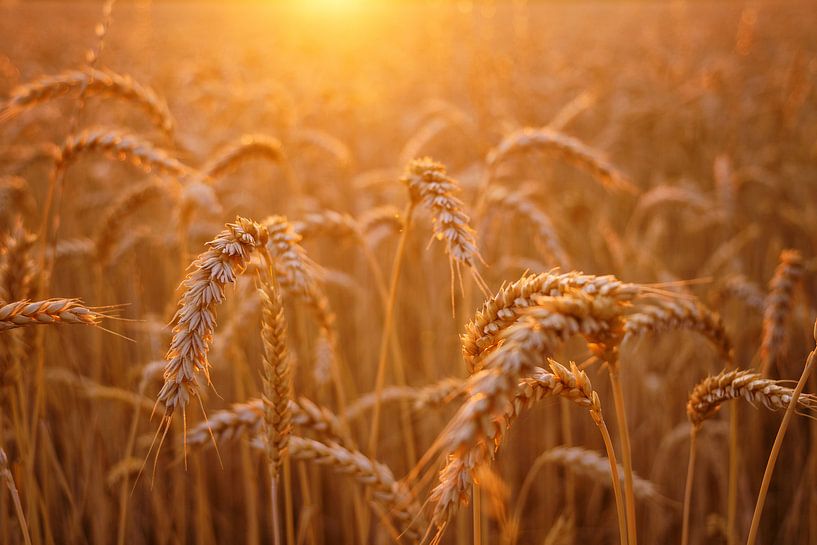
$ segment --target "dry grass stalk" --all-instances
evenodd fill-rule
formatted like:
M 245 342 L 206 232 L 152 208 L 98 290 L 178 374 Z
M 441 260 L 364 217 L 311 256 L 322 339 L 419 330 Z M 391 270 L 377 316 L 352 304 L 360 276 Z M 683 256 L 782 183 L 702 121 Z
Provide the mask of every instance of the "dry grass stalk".
M 292 374 L 287 347 L 287 325 L 280 296 L 272 287 L 265 283 L 258 291 L 262 302 L 261 336 L 264 348 L 262 372 L 264 411 L 264 429 L 267 446 L 267 461 L 271 477 L 275 482 L 280 473 L 286 453 L 291 429 L 292 414 L 290 407 L 293 389 Z
M 709 418 L 716 414 L 724 402 L 742 397 L 753 404 L 759 403 L 768 409 L 774 411 L 786 408 L 792 398 L 793 389 L 784 385 L 784 381 L 777 381 L 764 378 L 760 373 L 750 370 L 734 370 L 721 372 L 717 375 L 707 377 L 693 388 L 687 404 L 687 414 L 691 423 L 698 428 Z M 810 394 L 805 394 L 799 397 L 797 409 L 802 410 L 817 410 L 817 396 Z
M 215 325 L 215 308 L 224 298 L 224 287 L 235 282 L 237 277 L 244 271 L 251 256 L 257 250 L 264 251 L 269 235 L 264 227 L 248 219 L 237 217 L 235 223 L 231 223 L 208 244 L 208 248 L 195 259 L 192 265 L 194 269 L 182 283 L 183 293 L 179 302 L 179 308 L 173 319 L 174 335 L 166 356 L 167 363 L 164 374 L 164 383 L 157 400 L 164 405 L 165 417 L 169 419 L 177 407 L 184 409 L 192 395 L 197 395 L 197 374 L 202 373 L 209 384 L 209 365 L 207 353 L 212 342 Z
M 54 99 L 76 92 L 86 95 L 100 95 L 116 97 L 136 104 L 148 112 L 157 126 L 170 137 L 172 137 L 175 123 L 166 103 L 149 87 L 140 84 L 127 75 L 121 75 L 108 70 L 99 70 L 91 68 L 66 71 L 56 75 L 44 76 L 13 89 L 7 101 L 0 105 L 0 122 L 8 120 L 22 112 Z
M 149 173 L 155 170 L 179 177 L 194 177 L 195 171 L 148 141 L 136 135 L 119 130 L 100 127 L 95 127 L 69 136 L 64 142 L 60 148 L 56 162 L 57 171 L 62 171 L 82 153 L 92 151 L 106 154 L 119 160 L 128 161 L 145 171 Z
M 40 301 L 20 301 L 7 303 L 0 308 L 0 331 L 33 325 L 60 325 L 65 324 L 98 325 L 105 315 L 90 307 L 86 306 L 77 299 L 54 298 Z
M 769 291 L 764 301 L 763 322 L 763 330 L 760 354 L 761 362 L 760 367 L 762 375 L 767 375 L 771 368 L 783 354 L 786 337 L 786 325 L 792 309 L 794 292 L 803 275 L 803 260 L 801 254 L 795 250 L 785 250 L 780 254 L 779 263 L 769 284 Z
M 603 157 L 601 153 L 589 147 L 577 139 L 547 128 L 525 128 L 514 132 L 507 136 L 489 153 L 487 160 L 489 167 L 494 171 L 511 156 L 533 150 L 550 151 L 554 152 L 568 162 L 588 172 L 606 188 L 611 190 L 635 193 L 636 189 L 628 179 Z
M 362 485 L 372 491 L 373 502 L 382 508 L 389 518 L 397 522 L 402 536 L 410 543 L 418 543 L 425 530 L 425 525 L 421 510 L 414 497 L 404 483 L 395 479 L 392 472 L 387 466 L 368 457 L 356 450 L 346 448 L 335 442 L 323 442 L 291 435 L 289 449 L 290 456 L 294 459 L 311 462 L 326 467 L 339 474 L 349 476 Z M 254 441 L 253 445 L 263 449 L 263 442 Z

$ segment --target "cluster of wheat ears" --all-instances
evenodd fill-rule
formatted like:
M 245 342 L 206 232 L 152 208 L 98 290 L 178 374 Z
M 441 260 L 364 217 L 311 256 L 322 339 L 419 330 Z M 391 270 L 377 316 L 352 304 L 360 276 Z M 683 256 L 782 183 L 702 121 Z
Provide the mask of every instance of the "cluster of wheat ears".
M 583 92 L 545 124 L 505 131 L 498 139 L 481 134 L 478 117 L 442 101 L 429 107 L 401 151 L 399 168 L 359 169 L 353 149 L 325 130 L 297 129 L 283 138 L 252 131 L 199 156 L 161 94 L 133 77 L 99 66 L 114 3 L 106 2 L 96 41 L 83 66 L 19 83 L 0 102 L 0 131 L 13 133 L 19 145 L 0 144 L 0 472 L 9 494 L 0 495 L 0 540 L 4 543 L 449 543 L 748 543 L 772 543 L 781 535 L 817 540 L 817 474 L 813 392 L 817 331 L 807 280 L 813 277 L 813 202 L 800 211 L 805 233 L 775 239 L 773 255 L 745 250 L 766 240 L 761 222 L 742 213 L 739 193 L 771 183 L 719 153 L 714 162 L 714 194 L 687 185 L 642 180 L 566 127 L 596 102 Z M 85 196 L 90 215 L 67 209 L 84 177 L 126 178 L 140 171 L 146 178 Z M 85 122 L 99 100 L 132 115 L 145 130 Z M 37 123 L 62 104 L 62 137 L 54 143 L 30 143 Z M 448 172 L 443 135 L 480 150 L 473 161 Z M 700 226 L 718 233 L 706 250 L 683 237 Z M 311 160 L 327 181 L 324 195 L 302 172 Z M 563 192 L 543 182 L 556 174 L 579 184 Z M 673 395 L 687 396 L 686 420 Z M 756 279 L 773 266 L 765 291 Z M 715 419 L 728 401 L 728 425 Z M 275 182 L 240 182 L 259 174 Z M 335 200 L 332 184 L 350 193 Z M 755 410 L 737 409 L 741 398 Z

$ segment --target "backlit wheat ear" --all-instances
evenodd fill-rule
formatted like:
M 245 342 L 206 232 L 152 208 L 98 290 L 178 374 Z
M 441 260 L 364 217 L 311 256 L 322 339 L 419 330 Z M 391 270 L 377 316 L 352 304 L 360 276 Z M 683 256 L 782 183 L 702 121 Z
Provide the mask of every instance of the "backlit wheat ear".
M 704 421 L 716 414 L 724 402 L 742 397 L 751 403 L 755 404 L 759 403 L 768 409 L 774 411 L 786 408 L 792 397 L 793 389 L 784 385 L 785 381 L 777 381 L 763 378 L 760 373 L 750 370 L 724 371 L 717 375 L 708 377 L 694 387 L 689 397 L 687 408 L 687 415 L 694 426 L 700 427 Z M 798 400 L 798 410 L 817 410 L 817 396 L 810 394 L 802 394 Z
M 242 438 L 253 438 L 259 436 L 263 430 L 265 403 L 263 399 L 252 399 L 244 403 L 233 404 L 229 409 L 215 412 L 205 421 L 192 427 L 187 433 L 187 446 L 195 448 L 211 445 L 211 433 L 217 442 L 234 440 Z M 297 427 L 303 432 L 310 432 L 321 440 L 345 444 L 339 419 L 327 408 L 318 405 L 306 398 L 302 397 L 296 400 L 290 399 L 288 403 L 291 424 Z
M 20 301 L 7 303 L 0 308 L 0 331 L 35 325 L 62 325 L 66 324 L 79 325 L 98 325 L 106 315 L 90 307 L 86 306 L 78 300 L 54 298 L 41 301 Z
M 738 274 L 727 278 L 719 288 L 717 294 L 717 298 L 731 297 L 736 298 L 751 309 L 763 313 L 765 306 L 765 295 L 759 286 L 755 283 L 748 279 L 743 275 Z
M 589 147 L 577 139 L 547 128 L 536 129 L 530 128 L 525 128 L 509 134 L 490 152 L 487 158 L 488 166 L 494 171 L 511 156 L 536 150 L 553 152 L 566 161 L 588 172 L 607 189 L 632 193 L 637 193 L 635 186 L 597 151 Z
M 436 383 L 421 387 L 395 386 L 384 388 L 380 397 L 380 402 L 384 403 L 404 401 L 411 401 L 412 411 L 419 412 L 426 409 L 432 409 L 452 402 L 464 394 L 464 381 L 457 378 L 445 378 Z M 372 409 L 377 401 L 376 392 L 371 392 L 360 397 L 347 408 L 346 417 L 351 420 L 361 417 L 367 411 Z
M 301 237 L 295 231 L 291 223 L 284 216 L 271 216 L 262 221 L 269 234 L 268 250 L 275 263 L 276 276 L 282 290 L 306 304 L 315 317 L 318 325 L 320 340 L 316 357 L 319 370 L 325 371 L 334 367 L 337 344 L 337 336 L 335 323 L 336 317 L 332 310 L 328 299 L 319 282 L 321 274 L 320 268 L 309 258 L 300 243 Z M 322 372 L 321 377 L 328 379 Z
M 720 316 L 707 308 L 696 300 L 677 298 L 660 297 L 648 304 L 643 305 L 638 311 L 628 316 L 623 341 L 632 340 L 647 334 L 673 330 L 689 330 L 697 332 L 707 338 L 718 350 L 721 358 L 727 365 L 731 364 L 734 356 L 732 344 L 725 330 Z
M 779 263 L 769 284 L 769 292 L 764 301 L 763 322 L 763 334 L 760 352 L 761 362 L 760 368 L 763 375 L 767 375 L 783 353 L 786 335 L 786 325 L 790 315 L 793 302 L 794 291 L 803 276 L 803 260 L 801 254 L 795 250 L 785 250 L 780 254 Z
M 570 261 L 560 241 L 557 233 L 550 219 L 545 212 L 541 209 L 525 195 L 519 192 L 512 192 L 503 187 L 495 186 L 490 189 L 486 203 L 489 207 L 494 206 L 503 208 L 514 217 L 518 216 L 523 218 L 533 226 L 537 239 L 546 251 L 547 255 L 552 258 L 557 266 L 569 269 Z
M 445 167 L 429 158 L 420 158 L 410 162 L 401 180 L 408 188 L 411 200 L 414 206 L 422 204 L 430 210 L 432 217 L 432 229 L 435 239 L 445 242 L 447 252 L 452 263 L 456 265 L 458 274 L 462 265 L 467 266 L 479 277 L 475 267 L 482 259 L 478 250 L 475 232 L 470 225 L 470 221 L 464 210 L 466 205 L 457 197 L 461 190 L 457 181 L 447 175 Z
M 192 169 L 173 157 L 168 152 L 158 148 L 148 141 L 139 136 L 116 129 L 98 127 L 85 130 L 77 134 L 70 135 L 64 142 L 60 148 L 55 166 L 58 171 L 63 171 L 81 154 L 87 152 L 94 152 L 103 153 L 119 160 L 127 161 L 149 173 L 155 171 L 162 172 L 179 177 L 193 177 L 197 173 Z
M 589 342 L 605 343 L 609 338 L 618 336 L 623 326 L 623 318 L 633 300 L 639 293 L 639 288 L 610 279 L 609 289 L 599 291 L 583 286 L 566 287 L 562 295 L 550 296 L 534 296 L 533 305 L 524 310 L 524 318 L 500 333 L 496 341 L 502 340 L 502 346 L 485 357 L 481 370 L 468 379 L 468 399 L 449 425 L 442 439 L 442 448 L 452 458 L 441 474 L 441 490 L 434 495 L 439 501 L 435 517 L 439 526 L 445 526 L 463 491 L 453 493 L 449 480 L 462 478 L 457 476 L 484 461 L 487 453 L 481 451 L 480 444 L 493 441 L 502 435 L 503 425 L 496 423 L 506 409 L 506 404 L 513 398 L 519 379 L 534 373 L 536 365 L 555 351 L 563 341 L 576 335 L 584 336 Z
M 95 251 L 98 262 L 102 265 L 107 265 L 110 261 L 111 254 L 121 237 L 122 230 L 128 217 L 144 205 L 152 200 L 165 194 L 165 189 L 157 182 L 152 180 L 145 183 L 128 188 L 106 211 L 97 229 L 97 234 L 95 240 Z
M 237 167 L 245 161 L 257 158 L 263 158 L 277 164 L 286 164 L 286 158 L 281 143 L 278 139 L 258 134 L 248 134 L 242 136 L 238 141 L 230 144 L 212 155 L 211 159 L 201 167 L 201 171 L 207 176 L 214 178 L 219 178 Z
M 353 165 L 353 160 L 352 153 L 348 146 L 341 140 L 324 131 L 315 129 L 299 129 L 293 135 L 289 141 L 288 139 L 288 144 L 297 149 L 301 149 L 309 147 L 320 150 L 335 161 L 340 168 L 344 170 L 349 170 Z
M 34 276 L 34 263 L 30 253 L 36 240 L 36 236 L 26 230 L 21 218 L 17 217 L 9 233 L 0 236 L 0 301 L 16 301 L 32 297 L 32 280 Z
M 357 450 L 346 448 L 334 442 L 324 442 L 293 436 L 290 438 L 289 453 L 294 460 L 302 460 L 326 467 L 335 473 L 349 476 L 363 486 L 371 490 L 374 503 L 381 508 L 384 515 L 399 524 L 398 531 L 408 543 L 418 543 L 424 532 L 426 524 L 420 508 L 405 484 L 395 479 L 391 470 L 385 465 L 369 458 Z M 254 441 L 253 445 L 259 448 L 264 448 L 263 441 Z
M 537 460 L 543 463 L 558 464 L 605 486 L 610 486 L 610 473 L 609 460 L 600 453 L 580 447 L 559 446 L 550 449 L 542 454 Z M 659 504 L 668 501 L 659 493 L 655 484 L 648 480 L 634 474 L 633 478 L 635 494 L 638 499 Z M 623 475 L 623 468 L 619 463 L 619 474 Z
M 269 235 L 264 227 L 248 219 L 239 217 L 207 244 L 208 248 L 196 258 L 192 264 L 193 270 L 182 283 L 183 293 L 179 302 L 179 308 L 173 319 L 174 335 L 166 356 L 167 363 L 164 374 L 164 384 L 157 399 L 164 406 L 165 416 L 169 418 L 176 408 L 184 409 L 190 399 L 191 395 L 195 396 L 198 388 L 197 375 L 201 372 L 209 384 L 209 364 L 207 356 L 212 341 L 216 320 L 216 305 L 224 300 L 224 287 L 235 282 L 237 277 L 244 271 L 251 256 L 256 251 L 264 251 Z
M 22 215 L 34 209 L 33 199 L 29 186 L 24 178 L 17 176 L 6 176 L 0 175 L 0 229 L 8 229 L 14 227 L 12 222 L 18 215 Z
M 13 89 L 5 103 L 0 104 L 0 122 L 10 119 L 24 111 L 49 101 L 75 92 L 90 95 L 102 95 L 116 97 L 135 104 L 148 112 L 156 125 L 172 139 L 174 128 L 174 120 L 165 102 L 149 87 L 140 84 L 127 75 L 121 75 L 108 70 L 98 70 L 89 68 L 67 71 L 59 74 L 41 77 Z
M 483 368 L 480 360 L 485 352 L 489 351 L 497 345 L 504 330 L 516 322 L 525 309 L 535 304 L 535 298 L 542 296 L 561 296 L 572 290 L 580 290 L 591 296 L 597 295 L 634 294 L 638 287 L 631 284 L 626 284 L 611 276 L 594 276 L 575 272 L 560 273 L 556 270 L 552 272 L 523 276 L 518 280 L 501 288 L 495 295 L 487 300 L 465 328 L 465 333 L 461 335 L 461 344 L 463 357 L 471 373 Z
M 259 293 L 262 303 L 261 337 L 264 349 L 262 371 L 264 410 L 264 426 L 267 460 L 271 478 L 276 482 L 286 455 L 291 428 L 292 416 L 290 406 L 293 391 L 292 374 L 287 347 L 287 325 L 280 296 L 272 287 L 265 283 Z
M 299 221 L 292 222 L 293 230 L 303 239 L 309 239 L 321 236 L 335 238 L 333 239 L 351 238 L 357 240 L 361 240 L 363 231 L 355 218 L 348 214 L 331 210 L 324 210 L 320 212 L 307 214 Z

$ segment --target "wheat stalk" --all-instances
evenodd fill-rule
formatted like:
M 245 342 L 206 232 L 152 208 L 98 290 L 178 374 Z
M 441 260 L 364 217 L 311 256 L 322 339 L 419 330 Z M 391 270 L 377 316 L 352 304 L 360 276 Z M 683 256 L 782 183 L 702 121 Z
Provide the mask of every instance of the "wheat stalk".
M 7 454 L 1 446 L 0 448 L 0 477 L 5 483 L 11 495 L 15 507 L 16 513 L 25 544 L 30 545 L 32 544 L 27 523 L 13 475 L 9 467 Z

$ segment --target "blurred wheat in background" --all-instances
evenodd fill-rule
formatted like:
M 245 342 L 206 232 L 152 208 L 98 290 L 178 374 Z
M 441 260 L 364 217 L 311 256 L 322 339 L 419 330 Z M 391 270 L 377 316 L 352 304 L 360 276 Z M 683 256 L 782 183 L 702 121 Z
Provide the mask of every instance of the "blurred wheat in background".
M 384 544 L 817 544 L 817 283 L 817 9 L 807 1 L 625 2 L 306 0 L 231 3 L 104 0 L 100 2 L 4 2 L 0 8 L 0 544 L 50 544 Z

